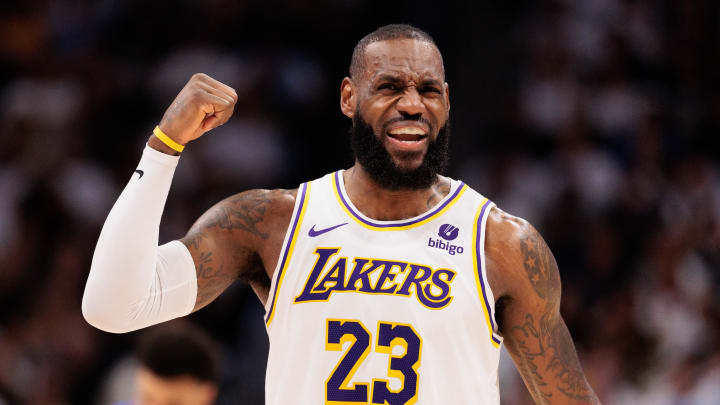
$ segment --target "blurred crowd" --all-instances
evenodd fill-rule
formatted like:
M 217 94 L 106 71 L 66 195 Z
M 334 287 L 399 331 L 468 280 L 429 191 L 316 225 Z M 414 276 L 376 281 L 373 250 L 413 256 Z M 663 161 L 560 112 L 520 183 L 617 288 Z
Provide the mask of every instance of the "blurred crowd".
M 451 91 L 452 158 L 448 176 L 462 179 L 510 213 L 529 219 L 545 237 L 557 258 L 563 281 L 562 309 L 590 382 L 605 404 L 720 405 L 720 152 L 716 134 L 720 129 L 720 4 L 709 0 L 572 0 L 456 3 L 323 0 L 317 2 L 188 0 L 170 2 L 31 0 L 0 4 L 0 315 L 0 404 L 100 404 L 143 332 L 115 336 L 91 328 L 81 317 L 80 302 L 94 247 L 105 216 L 131 175 L 153 126 L 192 73 L 203 72 L 236 88 L 240 99 L 230 122 L 190 145 L 180 162 L 162 221 L 161 243 L 181 237 L 201 212 L 228 195 L 251 188 L 287 188 L 352 163 L 348 133 L 350 123 L 338 110 L 339 83 L 348 70 L 352 48 L 361 37 L 381 25 L 402 21 L 429 31 L 442 50 Z M 222 353 L 219 404 L 263 404 L 267 338 L 261 318 L 263 310 L 249 287 L 235 285 L 208 307 L 188 318 L 219 341 Z M 503 405 L 531 404 L 508 357 L 503 356 L 500 381 Z

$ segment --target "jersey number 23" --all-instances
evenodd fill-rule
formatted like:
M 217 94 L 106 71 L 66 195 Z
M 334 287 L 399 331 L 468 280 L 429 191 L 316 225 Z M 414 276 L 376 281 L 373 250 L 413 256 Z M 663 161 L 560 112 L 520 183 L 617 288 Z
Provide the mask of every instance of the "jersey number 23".
M 350 347 L 334 368 L 326 381 L 325 404 L 351 403 L 362 403 L 400 405 L 412 404 L 417 401 L 418 381 L 418 369 L 420 365 L 422 341 L 412 326 L 405 324 L 382 322 L 378 323 L 375 351 L 389 355 L 388 376 L 400 379 L 402 383 L 400 390 L 390 390 L 388 379 L 376 378 L 372 379 L 372 393 L 369 395 L 369 383 L 349 383 L 355 372 L 370 352 L 371 335 L 363 324 L 357 320 L 335 319 L 328 319 L 326 330 L 326 351 L 342 351 L 344 343 L 351 342 Z M 398 357 L 391 354 L 394 346 L 401 346 L 405 352 Z

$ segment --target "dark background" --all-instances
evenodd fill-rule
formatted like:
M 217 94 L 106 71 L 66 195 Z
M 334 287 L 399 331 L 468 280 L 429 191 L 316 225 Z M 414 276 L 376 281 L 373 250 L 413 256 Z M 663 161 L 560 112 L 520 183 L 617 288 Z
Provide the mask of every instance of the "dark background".
M 432 35 L 442 50 L 451 91 L 452 158 L 448 176 L 462 179 L 511 213 L 530 220 L 544 235 L 557 258 L 563 280 L 563 314 L 576 341 L 588 378 L 605 404 L 720 404 L 720 170 L 718 166 L 720 3 L 713 1 L 573 0 L 456 3 L 346 0 L 309 2 L 255 1 L 29 1 L 2 1 L 0 19 L 0 404 L 87 404 L 114 401 L 112 386 L 123 392 L 128 356 L 141 332 L 113 336 L 86 325 L 79 308 L 95 242 L 110 207 L 130 177 L 153 126 L 193 72 L 204 72 L 236 88 L 240 98 L 232 121 L 190 145 L 181 159 L 162 221 L 161 243 L 180 237 L 204 210 L 228 195 L 253 187 L 289 188 L 352 163 L 348 137 L 349 121 L 339 110 L 339 84 L 347 72 L 354 43 L 382 24 L 402 22 L 416 25 Z M 221 342 L 225 359 L 221 403 L 262 403 L 267 342 L 260 305 L 248 287 L 235 285 L 211 306 L 189 317 Z M 504 357 L 500 381 L 504 405 L 528 404 L 521 382 Z

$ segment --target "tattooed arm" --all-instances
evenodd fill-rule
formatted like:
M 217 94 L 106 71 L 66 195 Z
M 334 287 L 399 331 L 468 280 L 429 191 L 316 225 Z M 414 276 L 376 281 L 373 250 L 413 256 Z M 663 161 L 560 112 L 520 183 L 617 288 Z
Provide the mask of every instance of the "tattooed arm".
M 263 304 L 267 298 L 270 282 L 284 234 L 291 217 L 297 190 L 251 190 L 230 197 L 218 203 L 200 217 L 181 241 L 188 249 L 194 261 L 197 275 L 197 296 L 193 312 L 209 304 L 237 279 L 247 282 L 253 289 Z
M 497 319 L 506 346 L 535 402 L 544 405 L 570 404 L 574 405 L 599 404 L 599 400 L 585 378 L 570 334 L 560 314 L 561 283 L 556 262 L 546 243 L 536 230 L 527 222 L 496 209 L 489 216 L 486 244 L 489 278 L 498 299 Z

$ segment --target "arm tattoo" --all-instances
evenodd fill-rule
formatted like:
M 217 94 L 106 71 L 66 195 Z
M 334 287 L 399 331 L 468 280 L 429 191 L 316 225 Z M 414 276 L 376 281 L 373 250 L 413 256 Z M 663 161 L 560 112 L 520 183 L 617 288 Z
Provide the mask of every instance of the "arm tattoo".
M 295 190 L 252 190 L 231 197 L 214 206 L 197 221 L 182 241 L 190 250 L 196 263 L 197 285 L 198 286 L 195 310 L 205 306 L 218 296 L 235 280 L 239 279 L 252 284 L 254 288 L 261 289 L 270 284 L 256 246 L 266 243 L 271 236 L 268 230 L 274 225 L 265 221 L 267 215 L 274 215 L 275 211 L 272 207 L 273 200 L 286 194 L 294 195 Z
M 524 323 L 512 328 L 511 334 L 516 346 L 522 356 L 521 370 L 527 377 L 534 398 L 544 404 L 551 404 L 554 390 L 561 393 L 575 404 L 599 404 L 598 400 L 584 377 L 571 337 L 566 326 L 562 320 L 558 320 L 552 325 L 549 315 L 545 315 L 537 322 L 532 314 L 527 314 Z M 553 390 L 544 376 L 553 376 L 556 383 Z
M 234 281 L 233 275 L 225 271 L 223 264 L 219 264 L 213 263 L 213 252 L 201 252 L 197 270 L 197 295 L 195 308 L 201 307 L 209 303 Z
M 182 240 L 186 246 L 191 247 L 196 250 L 200 250 L 200 244 L 206 237 L 205 233 L 201 232 L 194 232 L 190 231 Z
M 555 392 L 564 395 L 563 403 L 580 404 L 599 404 L 598 400 L 585 378 L 572 339 L 564 322 L 557 312 L 557 304 L 560 298 L 560 281 L 556 262 L 549 249 L 538 233 L 533 230 L 532 234 L 520 241 L 520 250 L 522 254 L 523 265 L 534 291 L 545 305 L 539 320 L 533 313 L 526 313 L 522 323 L 511 328 L 512 347 L 520 357 L 519 366 L 536 401 L 543 404 L 553 404 Z
M 534 360 L 545 355 L 545 349 L 542 344 L 540 332 L 534 323 L 533 316 L 527 313 L 525 321 L 522 325 L 513 327 L 511 332 L 516 344 L 523 355 L 523 362 L 519 364 L 523 375 L 533 377 L 528 379 L 529 387 L 534 398 L 541 400 L 543 404 L 547 404 L 549 398 L 553 394 L 542 391 L 548 389 L 547 384 L 543 379 L 541 373 L 538 372 L 538 365 L 535 364 Z M 537 342 L 534 346 L 530 342 Z
M 428 209 L 432 208 L 446 196 L 450 191 L 450 183 L 448 182 L 439 181 L 433 185 L 432 190 L 432 194 L 428 198 L 426 204 Z
M 198 250 L 201 241 L 208 237 L 207 231 L 216 228 L 227 230 L 238 230 L 246 232 L 263 240 L 267 240 L 270 236 L 267 232 L 263 232 L 258 229 L 258 224 L 264 221 L 267 209 L 273 198 L 279 194 L 295 195 L 296 190 L 278 190 L 274 191 L 262 190 L 254 190 L 233 196 L 219 203 L 204 214 L 191 229 L 183 240 Z
M 270 191 L 262 191 L 245 193 L 234 196 L 220 204 L 209 212 L 209 217 L 205 226 L 210 227 L 218 227 L 222 229 L 232 230 L 237 229 L 244 231 L 264 239 L 268 239 L 269 234 L 258 230 L 256 225 L 264 219 L 266 209 L 270 200 Z
M 568 397 L 593 404 L 598 404 L 597 398 L 587 382 L 581 367 L 571 336 L 567 327 L 564 321 L 560 320 L 553 326 L 547 325 L 548 331 L 546 335 L 549 338 L 547 343 L 548 347 L 553 353 L 548 369 L 557 376 L 560 382 L 557 386 L 558 390 Z
M 204 215 L 197 222 L 183 239 L 186 245 L 191 246 L 196 250 L 200 249 L 201 242 L 209 237 L 207 233 L 208 230 L 214 228 L 229 230 L 237 229 L 245 231 L 262 239 L 267 239 L 269 235 L 257 229 L 257 224 L 263 220 L 265 212 L 269 199 L 267 195 L 269 192 L 261 190 L 257 192 L 240 194 L 223 201 L 212 208 Z
M 523 264 L 529 279 L 535 291 L 539 297 L 546 300 L 555 295 L 559 295 L 560 284 L 558 272 L 553 256 L 546 244 L 542 239 L 539 234 L 535 233 L 527 237 L 520 241 L 520 248 L 523 255 Z

